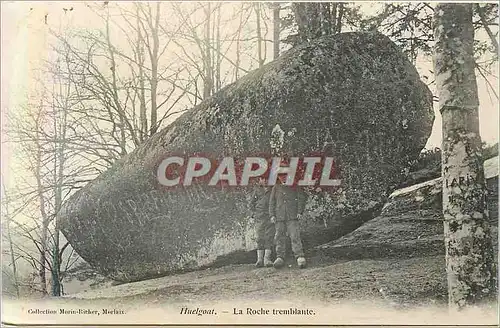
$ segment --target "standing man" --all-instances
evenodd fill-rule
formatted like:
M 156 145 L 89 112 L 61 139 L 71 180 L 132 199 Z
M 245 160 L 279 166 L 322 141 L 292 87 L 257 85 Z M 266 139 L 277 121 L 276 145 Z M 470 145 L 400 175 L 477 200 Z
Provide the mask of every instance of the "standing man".
M 266 180 L 263 178 L 259 178 L 258 184 L 255 189 L 251 197 L 250 204 L 250 209 L 254 215 L 257 225 L 257 261 L 255 264 L 256 267 L 269 267 L 274 265 L 271 259 L 273 240 L 275 233 L 275 225 L 271 221 L 268 213 L 271 188 L 266 185 Z
M 284 261 L 286 249 L 286 233 L 290 237 L 293 252 L 297 261 L 299 268 L 305 268 L 306 265 L 300 233 L 299 222 L 304 210 L 306 201 L 306 194 L 300 190 L 295 186 L 290 187 L 284 184 L 286 179 L 283 175 L 279 175 L 276 183 L 272 189 L 269 202 L 269 213 L 272 222 L 275 222 L 276 234 L 275 232 L 276 253 L 277 257 L 273 264 L 274 268 L 280 268 L 284 265 Z

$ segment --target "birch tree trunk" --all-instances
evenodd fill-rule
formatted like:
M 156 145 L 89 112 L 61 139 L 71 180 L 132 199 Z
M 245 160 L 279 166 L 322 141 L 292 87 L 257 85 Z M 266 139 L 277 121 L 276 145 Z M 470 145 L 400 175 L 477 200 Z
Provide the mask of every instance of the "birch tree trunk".
M 461 309 L 470 305 L 482 303 L 495 297 L 495 273 L 492 242 L 485 199 L 485 184 L 478 115 L 478 93 L 474 69 L 475 65 L 473 54 L 474 31 L 472 23 L 472 4 L 458 4 L 446 3 L 437 5 L 435 12 L 434 34 L 436 42 L 435 46 L 434 63 L 437 89 L 439 93 L 439 106 L 443 121 L 442 160 L 444 228 L 446 255 L 446 265 L 448 284 L 449 304 L 452 308 Z

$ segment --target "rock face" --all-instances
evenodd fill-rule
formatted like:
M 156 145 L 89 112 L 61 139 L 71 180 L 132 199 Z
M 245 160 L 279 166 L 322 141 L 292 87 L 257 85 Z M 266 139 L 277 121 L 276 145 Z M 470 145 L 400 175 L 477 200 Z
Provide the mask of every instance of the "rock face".
M 319 252 L 330 257 L 355 259 L 366 258 L 378 258 L 445 254 L 445 249 L 443 231 L 441 177 L 431 180 L 395 191 L 384 206 L 380 215 L 352 232 L 332 242 L 317 247 Z M 494 245 L 498 248 L 498 156 L 485 161 L 485 174 L 488 192 L 487 200 Z
M 188 270 L 211 264 L 236 252 L 255 249 L 255 225 L 246 209 L 245 188 L 221 189 L 200 184 L 171 191 L 158 188 L 156 173 L 158 161 L 170 154 L 208 153 L 229 156 L 244 156 L 271 152 L 271 133 L 278 124 L 283 133 L 283 151 L 298 156 L 321 150 L 327 141 L 333 146 L 329 155 L 335 158 L 342 184 L 340 188 L 328 191 L 316 190 L 310 192 L 305 215 L 300 223 L 306 249 L 324 243 L 351 231 L 373 217 L 372 213 L 380 208 L 388 196 L 401 181 L 408 162 L 416 158 L 430 134 L 433 118 L 431 93 L 420 80 L 415 69 L 397 47 L 384 35 L 368 33 L 343 33 L 294 48 L 263 68 L 252 72 L 187 112 L 172 124 L 155 135 L 69 199 L 60 212 L 63 233 L 82 257 L 104 274 L 121 281 L 138 280 L 179 270 Z

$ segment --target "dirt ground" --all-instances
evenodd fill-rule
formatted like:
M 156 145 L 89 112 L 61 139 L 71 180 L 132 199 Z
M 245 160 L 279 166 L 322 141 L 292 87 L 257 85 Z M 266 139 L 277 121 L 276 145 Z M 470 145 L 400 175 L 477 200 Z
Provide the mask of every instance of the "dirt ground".
M 445 263 L 443 255 L 406 258 L 328 261 L 323 258 L 311 258 L 307 269 L 298 269 L 294 263 L 287 263 L 291 266 L 280 270 L 272 268 L 256 268 L 251 264 L 235 265 L 180 274 L 92 290 L 59 298 L 27 301 L 19 300 L 4 301 L 3 317 L 20 324 L 44 323 L 63 324 L 128 324 L 133 322 L 144 324 L 263 324 L 417 324 L 485 324 L 497 326 L 498 320 L 498 311 L 495 304 L 481 308 L 470 314 L 451 315 L 447 309 Z M 245 311 L 250 307 L 257 309 L 296 308 L 313 310 L 315 315 L 262 316 L 236 315 L 237 307 Z M 100 315 L 27 315 L 28 309 L 90 309 L 98 311 Z M 182 315 L 182 308 L 198 309 L 214 309 L 215 315 Z M 123 311 L 122 315 L 102 315 L 106 307 Z
M 336 261 L 325 263 L 324 259 L 313 258 L 306 269 L 300 269 L 289 259 L 287 267 L 279 270 L 272 268 L 256 268 L 250 264 L 229 266 L 213 269 L 209 269 L 110 287 L 67 296 L 79 299 L 119 299 L 123 302 L 137 300 L 146 303 L 182 303 L 194 300 L 201 301 L 213 301 L 233 299 L 265 300 L 286 299 L 308 299 L 321 302 L 338 302 L 346 300 L 352 301 L 369 299 L 378 300 L 397 307 L 428 304 L 445 304 L 447 300 L 446 291 L 445 263 L 443 256 L 395 259 Z

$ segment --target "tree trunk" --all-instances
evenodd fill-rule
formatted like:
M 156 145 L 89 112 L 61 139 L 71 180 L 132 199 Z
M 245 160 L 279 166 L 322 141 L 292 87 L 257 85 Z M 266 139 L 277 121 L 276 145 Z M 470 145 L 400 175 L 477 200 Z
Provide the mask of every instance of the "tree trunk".
M 337 9 L 339 5 L 339 3 L 335 3 L 331 4 L 333 5 L 331 16 L 331 34 L 335 34 L 336 33 L 337 25 L 336 27 L 337 17 Z
M 110 30 L 110 24 L 109 26 L 110 17 L 109 8 L 107 8 L 107 14 L 105 23 L 106 29 L 106 42 L 108 54 L 109 54 L 111 75 L 112 76 L 111 87 L 112 96 L 114 105 L 116 106 L 116 110 L 119 116 L 119 144 L 121 151 L 121 156 L 123 156 L 127 153 L 126 148 L 125 120 L 125 112 L 121 105 L 118 93 L 117 77 L 116 72 L 116 64 L 114 48 L 111 43 Z M 114 121 L 113 124 L 117 124 Z
M 154 26 L 152 23 L 151 29 L 153 41 L 153 48 L 151 52 L 151 79 L 150 84 L 151 90 L 150 94 L 151 98 L 150 128 L 149 137 L 156 133 L 158 129 L 157 114 L 158 109 L 157 102 L 158 73 L 158 65 L 159 57 L 158 59 L 159 47 L 159 30 L 160 8 L 160 2 L 156 2 L 156 13 L 155 17 Z M 149 13 L 152 20 L 152 15 L 150 11 Z
M 308 20 L 309 26 L 310 40 L 316 39 L 322 35 L 321 24 L 321 19 L 320 15 L 321 11 L 321 4 L 317 3 L 307 3 L 306 5 L 307 11 L 306 9 Z
M 46 201 L 44 195 L 44 188 L 42 180 L 42 146 L 40 143 L 41 138 L 40 135 L 40 124 L 43 108 L 43 100 L 40 101 L 40 108 L 35 123 L 35 145 L 36 149 L 35 162 L 35 171 L 34 173 L 37 185 L 37 195 L 39 203 L 39 208 L 42 221 L 40 236 L 41 240 L 40 239 L 39 259 L 40 265 L 38 274 L 40 279 L 40 289 L 43 296 L 47 296 L 47 281 L 46 277 L 47 253 L 47 243 L 49 219 L 46 210 Z
M 344 5 L 343 3 L 339 3 L 338 6 L 338 13 L 336 25 L 335 33 L 341 33 L 342 27 L 342 22 L 344 10 Z
M 332 29 L 331 24 L 332 26 L 331 15 L 331 4 L 329 3 L 324 3 L 320 5 L 321 7 L 320 15 L 322 35 L 326 35 L 331 34 Z
M 215 91 L 217 92 L 221 89 L 222 85 L 221 74 L 221 66 L 222 58 L 221 60 L 222 49 L 221 38 L 220 34 L 221 16 L 221 3 L 218 4 L 217 13 L 217 22 L 216 43 L 216 55 L 217 61 L 216 59 L 215 80 L 215 84 L 216 86 Z
M 67 121 L 67 116 L 70 106 L 69 101 L 71 93 L 71 84 L 66 84 L 64 90 L 61 81 L 59 83 L 60 89 L 59 96 L 64 97 L 61 108 L 53 103 L 53 109 L 55 114 L 54 123 L 55 144 L 56 150 L 54 161 L 54 176 L 55 180 L 54 191 L 54 213 L 57 214 L 61 208 L 63 199 L 64 170 L 65 164 L 66 137 Z M 61 269 L 60 246 L 60 221 L 57 215 L 54 218 L 54 230 L 52 256 L 52 265 L 51 269 L 52 277 L 52 296 L 61 296 Z
M 12 219 L 10 215 L 9 206 L 10 201 L 6 194 L 5 195 L 4 200 L 6 225 L 7 233 L 7 237 L 9 245 L 10 257 L 13 273 L 14 286 L 16 291 L 17 298 L 21 297 L 20 296 L 19 286 L 17 274 L 17 269 L 16 260 L 13 247 L 13 243 L 11 229 L 11 223 Z M 4 185 L 3 184 L 4 180 L 2 176 L 2 186 L 5 193 L 7 193 Z
M 52 272 L 51 270 L 52 276 L 52 296 L 60 296 L 61 294 L 61 288 L 59 270 L 60 270 L 60 266 L 58 253 L 59 243 L 58 244 L 59 234 L 57 230 L 55 233 L 54 240 L 58 241 L 57 242 L 53 247 L 52 258 Z
M 211 41 L 210 39 L 211 35 L 210 31 L 211 31 L 210 25 L 211 21 L 211 6 L 210 1 L 205 9 L 206 20 L 205 25 L 205 59 L 205 72 L 203 94 L 203 99 L 206 99 L 211 96 L 211 92 L 213 87 L 212 75 L 213 75 L 212 71 L 211 58 Z
M 306 42 L 307 42 L 308 34 L 306 9 L 305 8 L 306 4 L 304 3 L 296 2 L 298 3 L 292 3 L 292 9 L 295 19 L 296 24 L 297 24 L 299 43 Z
M 256 17 L 256 24 L 257 42 L 258 62 L 259 68 L 263 68 L 264 62 L 262 54 L 262 45 L 263 41 L 261 31 L 261 21 L 260 6 L 260 2 L 259 4 L 258 2 L 254 4 L 254 9 Z
M 437 88 L 439 95 L 439 106 L 443 122 L 442 161 L 444 226 L 449 302 L 451 307 L 458 309 L 493 299 L 495 295 L 495 279 L 492 242 L 485 200 L 485 183 L 479 131 L 477 86 L 474 69 L 473 45 L 474 33 L 472 22 L 472 4 L 457 4 L 447 3 L 438 5 L 435 10 L 434 34 L 436 39 L 434 64 Z
M 234 81 L 238 80 L 241 60 L 241 35 L 243 24 L 243 17 L 244 11 L 242 6 L 240 13 L 240 17 L 236 40 L 236 51 L 235 70 L 235 74 Z
M 138 96 L 140 104 L 139 125 L 139 140 L 142 142 L 147 138 L 148 134 L 148 121 L 146 113 L 145 81 L 144 66 L 145 61 L 144 54 L 144 41 L 141 30 L 140 17 L 139 9 L 140 3 L 136 3 L 136 8 L 137 39 L 136 52 L 137 52 L 138 66 L 139 89 Z
M 280 3 L 274 3 L 273 6 L 273 58 L 274 60 L 278 58 L 280 53 L 280 27 L 281 29 L 280 20 L 280 11 L 281 7 Z
M 292 9 L 298 29 L 298 42 L 305 42 L 313 40 L 323 35 L 334 34 L 341 32 L 341 26 L 344 10 L 343 3 L 302 3 L 298 2 L 292 4 Z

